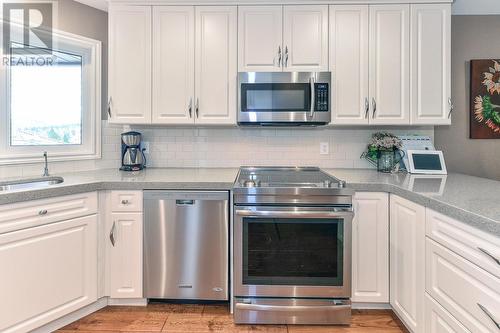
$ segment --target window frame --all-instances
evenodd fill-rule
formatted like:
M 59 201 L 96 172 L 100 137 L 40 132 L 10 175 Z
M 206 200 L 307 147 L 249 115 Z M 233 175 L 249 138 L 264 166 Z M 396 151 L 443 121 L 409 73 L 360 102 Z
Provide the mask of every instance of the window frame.
M 78 145 L 50 145 L 28 146 L 11 146 L 10 74 L 10 66 L 5 66 L 3 59 L 0 65 L 0 90 L 5 97 L 0 106 L 0 165 L 28 163 L 34 163 L 43 161 L 43 152 L 47 151 L 52 161 L 69 161 L 101 159 L 101 59 L 102 55 L 101 50 L 102 46 L 100 41 L 70 33 L 56 30 L 52 31 L 53 49 L 82 56 L 82 143 Z M 2 58 L 6 56 L 1 50 Z

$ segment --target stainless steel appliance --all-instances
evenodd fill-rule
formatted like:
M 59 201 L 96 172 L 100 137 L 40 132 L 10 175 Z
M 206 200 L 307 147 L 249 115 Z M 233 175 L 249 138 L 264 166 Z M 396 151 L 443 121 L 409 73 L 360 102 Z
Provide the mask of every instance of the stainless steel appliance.
M 234 187 L 234 232 L 233 236 L 234 262 L 234 317 L 236 323 L 297 324 L 348 324 L 351 316 L 351 224 L 353 216 L 352 205 L 353 190 L 346 188 L 344 182 L 328 175 L 317 168 L 241 168 Z
M 331 119 L 330 101 L 331 97 L 331 72 L 240 72 L 239 77 L 238 110 L 238 124 L 243 125 L 284 125 L 288 126 L 299 125 L 324 125 L 329 123 Z
M 121 138 L 121 149 L 122 165 L 120 170 L 127 171 L 138 171 L 144 169 L 146 163 L 146 159 L 144 153 L 145 149 L 141 147 L 142 136 L 140 132 L 131 131 L 130 132 L 122 133 Z
M 144 191 L 144 210 L 145 214 L 144 233 L 144 297 L 161 299 L 202 300 L 228 300 L 228 239 L 229 235 L 228 226 L 228 192 L 220 191 L 197 192 L 189 191 L 155 191 Z

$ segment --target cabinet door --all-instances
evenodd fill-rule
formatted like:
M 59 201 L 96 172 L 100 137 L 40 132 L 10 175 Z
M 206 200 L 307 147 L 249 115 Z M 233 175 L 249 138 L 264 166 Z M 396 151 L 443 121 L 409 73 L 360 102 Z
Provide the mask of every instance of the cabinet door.
M 238 63 L 239 71 L 263 71 L 270 72 L 281 71 L 282 57 L 283 53 L 281 45 L 282 43 L 282 6 L 238 6 Z
M 451 102 L 451 24 L 451 4 L 416 4 L 411 6 L 411 120 L 412 124 L 427 124 L 432 125 L 451 124 L 450 114 Z
M 152 33 L 151 6 L 111 6 L 109 14 L 109 107 L 108 111 L 109 121 L 113 123 L 138 124 L 146 124 L 151 122 L 151 37 Z
M 115 298 L 142 298 L 143 291 L 142 284 L 142 276 L 143 272 L 142 261 L 143 246 L 142 248 L 143 222 L 142 213 L 112 213 L 110 221 L 109 241 L 110 265 L 110 297 Z
M 378 5 L 370 6 L 370 86 L 371 106 L 370 123 L 375 124 L 410 124 L 410 119 L 409 111 L 410 107 L 409 97 L 410 71 L 409 48 L 409 5 Z
M 328 71 L 328 5 L 299 5 L 297 6 L 284 6 L 283 41 L 283 59 L 284 71 Z
M 153 124 L 189 124 L 194 122 L 193 114 L 194 110 L 194 14 L 194 6 L 159 6 L 153 8 L 153 29 L 154 33 L 153 56 Z
M 368 25 L 369 13 L 367 5 L 355 6 L 335 5 L 330 7 L 330 70 L 332 74 L 333 85 L 332 92 L 332 124 L 368 124 L 369 99 L 368 70 Z
M 355 217 L 353 223 L 352 252 L 352 269 L 353 277 L 352 302 L 372 302 L 385 303 L 389 302 L 389 197 L 387 193 L 365 192 L 357 192 L 354 197 Z
M 236 6 L 198 6 L 196 10 L 196 60 L 195 87 L 196 101 L 195 105 L 196 123 L 203 124 L 236 124 L 237 69 L 237 11 Z
M 96 215 L 84 217 L 21 230 L 0 235 L 0 266 L 2 270 L 0 277 L 0 293 L 2 301 L 0 303 L 0 332 L 27 332 L 90 304 L 97 300 L 97 219 Z
M 390 302 L 393 309 L 401 319 L 412 332 L 424 332 L 423 326 L 425 266 L 425 208 L 412 202 L 391 194 L 390 202 Z
M 430 296 L 426 292 L 425 299 L 425 330 L 422 332 L 431 333 L 471 333 L 465 327 L 446 310 L 437 302 Z

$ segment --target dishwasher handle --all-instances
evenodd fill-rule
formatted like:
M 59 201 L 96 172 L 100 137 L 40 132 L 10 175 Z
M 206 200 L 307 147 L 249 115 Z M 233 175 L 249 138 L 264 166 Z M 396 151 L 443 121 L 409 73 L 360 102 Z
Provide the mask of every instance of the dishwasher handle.
M 191 199 L 177 199 L 176 201 L 176 205 L 179 206 L 184 206 L 193 205 L 195 204 L 195 200 Z

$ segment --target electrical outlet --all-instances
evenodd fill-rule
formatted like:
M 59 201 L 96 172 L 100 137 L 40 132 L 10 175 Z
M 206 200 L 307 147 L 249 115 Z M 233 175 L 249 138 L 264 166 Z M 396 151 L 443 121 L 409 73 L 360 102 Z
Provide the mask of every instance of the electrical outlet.
M 320 155 L 328 155 L 329 153 L 329 143 L 327 142 L 321 142 L 320 145 Z
M 142 144 L 142 148 L 145 149 L 145 152 L 148 153 L 150 152 L 150 143 L 147 141 L 143 141 Z

